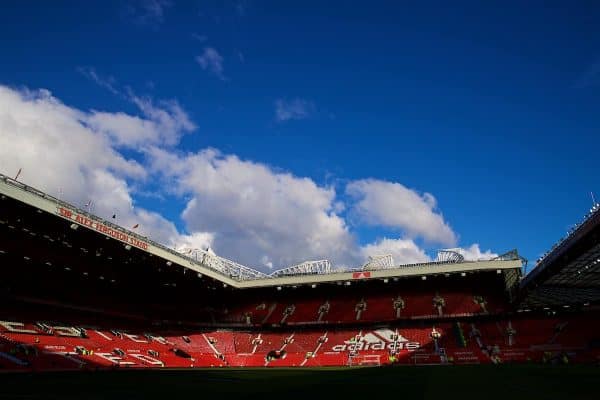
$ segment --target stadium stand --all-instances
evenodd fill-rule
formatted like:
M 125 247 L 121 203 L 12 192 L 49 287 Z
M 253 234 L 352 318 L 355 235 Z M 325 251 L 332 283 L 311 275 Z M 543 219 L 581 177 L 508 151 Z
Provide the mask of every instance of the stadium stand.
M 598 269 L 596 239 L 600 222 L 597 211 L 557 247 L 525 279 L 521 279 L 522 261 L 514 251 L 490 261 L 467 262 L 451 251 L 434 263 L 396 266 L 387 258 L 379 258 L 356 270 L 334 271 L 326 261 L 305 262 L 270 277 L 206 252 L 194 257 L 168 248 L 0 175 L 0 302 L 0 371 L 21 371 L 135 368 L 258 367 L 301 367 L 398 364 L 463 364 L 529 362 L 563 363 L 600 361 L 600 313 L 597 281 L 591 278 Z M 583 281 L 577 277 L 582 274 L 589 278 Z
M 244 366 L 260 367 L 265 366 L 332 366 L 399 363 L 414 364 L 481 363 L 543 361 L 551 355 L 560 354 L 573 361 L 593 361 L 598 354 L 597 344 L 600 339 L 600 324 L 588 325 L 589 317 L 595 315 L 580 314 L 550 318 L 500 319 L 492 321 L 472 322 L 460 330 L 457 322 L 445 322 L 423 326 L 394 326 L 374 328 L 339 329 L 327 331 L 312 330 L 276 332 L 272 331 L 255 332 L 222 330 L 194 330 L 189 328 L 177 331 L 162 330 L 153 334 L 152 327 L 129 329 L 90 325 L 86 320 L 76 325 L 53 323 L 44 318 L 39 318 L 45 322 L 9 320 L 3 316 L 0 322 L 0 364 L 4 370 L 21 370 L 135 368 Z
M 341 324 L 362 321 L 377 322 L 404 319 L 447 317 L 482 315 L 492 313 L 500 313 L 507 308 L 507 297 L 492 291 L 484 296 L 473 290 L 452 287 L 461 283 L 447 278 L 444 284 L 451 287 L 441 292 L 428 288 L 416 290 L 392 284 L 383 287 L 365 288 L 361 290 L 353 290 L 350 296 L 345 288 L 335 289 L 333 298 L 326 299 L 317 293 L 314 299 L 309 291 L 303 298 L 294 292 L 285 303 L 276 298 L 249 308 L 246 304 L 233 305 L 226 316 L 216 317 L 223 323 L 244 321 L 248 325 L 291 325 L 325 323 Z M 496 283 L 490 278 L 491 287 Z M 255 311 L 260 308 L 261 314 Z M 403 302 L 398 302 L 399 297 Z M 486 280 L 490 277 L 482 277 Z

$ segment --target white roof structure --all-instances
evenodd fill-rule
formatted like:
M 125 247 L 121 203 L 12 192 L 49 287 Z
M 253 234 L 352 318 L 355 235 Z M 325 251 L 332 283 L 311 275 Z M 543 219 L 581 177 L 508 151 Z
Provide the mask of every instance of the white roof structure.
M 391 254 L 386 254 L 388 255 L 369 256 L 369 260 L 363 265 L 361 269 L 366 271 L 367 270 L 373 270 L 386 269 L 393 268 L 395 264 L 393 258 Z
M 329 260 L 319 260 L 315 261 L 306 261 L 296 265 L 278 270 L 274 272 L 270 275 L 271 277 L 290 276 L 296 275 L 319 274 L 327 274 L 332 272 L 331 264 Z
M 235 279 L 240 280 L 268 278 L 268 275 L 230 260 L 218 256 L 213 252 L 208 250 L 194 249 L 190 249 L 182 252 L 202 265 L 229 276 Z
M 453 263 L 462 262 L 465 260 L 463 255 L 458 252 L 458 249 L 443 249 L 438 251 L 436 258 L 437 263 L 438 262 L 446 262 Z

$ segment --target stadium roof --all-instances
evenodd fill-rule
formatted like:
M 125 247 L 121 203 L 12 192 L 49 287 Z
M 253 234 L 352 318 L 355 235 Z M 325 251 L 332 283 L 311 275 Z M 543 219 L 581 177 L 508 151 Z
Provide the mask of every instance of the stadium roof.
M 211 250 L 187 249 L 177 251 L 101 218 L 45 193 L 8 177 L 0 174 L 0 195 L 32 207 L 38 212 L 46 212 L 66 220 L 69 227 L 75 230 L 80 227 L 91 230 L 97 234 L 122 242 L 126 249 L 134 248 L 161 258 L 167 263 L 177 264 L 236 288 L 244 288 L 306 284 L 369 279 L 383 279 L 395 277 L 416 277 L 429 275 L 493 270 L 519 269 L 523 262 L 515 250 L 493 260 L 477 261 L 465 261 L 461 255 L 451 249 L 441 251 L 434 262 L 404 265 L 396 265 L 389 254 L 370 258 L 366 264 L 357 268 L 333 269 L 328 260 L 307 261 L 287 268 L 280 269 L 269 275 L 254 269 L 216 255 Z
M 537 262 L 536 266 L 523 280 L 521 284 L 522 294 L 521 308 L 526 308 L 560 306 L 567 307 L 574 304 L 586 305 L 590 303 L 600 301 L 600 204 L 596 204 L 584 218 L 583 222 L 579 223 L 563 238 L 557 243 Z

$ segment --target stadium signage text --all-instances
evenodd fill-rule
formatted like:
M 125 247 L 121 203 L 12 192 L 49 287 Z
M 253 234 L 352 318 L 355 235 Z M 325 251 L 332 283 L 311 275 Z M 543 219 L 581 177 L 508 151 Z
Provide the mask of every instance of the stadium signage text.
M 420 344 L 417 342 L 392 342 L 388 343 L 382 342 L 371 343 L 361 342 L 357 343 L 345 342 L 346 343 L 333 346 L 332 349 L 333 352 L 356 351 L 379 350 L 395 350 L 399 351 L 401 350 L 412 351 L 416 350 L 420 348 Z
M 413 351 L 420 348 L 420 343 L 410 341 L 402 336 L 388 329 L 381 329 L 369 333 L 359 338 L 355 338 L 344 341 L 344 344 L 335 345 L 330 349 L 334 352 L 355 351 L 380 350 L 402 350 Z M 395 337 L 392 335 L 398 335 Z
M 88 227 L 106 235 L 141 249 L 147 250 L 149 245 L 145 242 L 127 234 L 92 219 L 84 215 L 63 207 L 58 207 L 57 211 L 60 216 L 68 219 L 80 225 Z

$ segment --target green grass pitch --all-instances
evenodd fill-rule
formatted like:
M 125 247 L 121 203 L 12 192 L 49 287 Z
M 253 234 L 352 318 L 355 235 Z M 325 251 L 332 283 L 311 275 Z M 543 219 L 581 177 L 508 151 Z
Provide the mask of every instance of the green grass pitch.
M 582 399 L 591 400 L 600 399 L 600 366 L 485 365 L 481 366 L 444 366 L 296 369 L 256 369 L 130 370 L 87 372 L 62 372 L 7 374 L 0 374 L 0 399 L 148 399 L 202 399 L 211 400 L 252 398 L 289 400 L 294 399 L 313 400 L 317 398 L 378 400 L 383 399 L 441 399 L 487 400 Z

